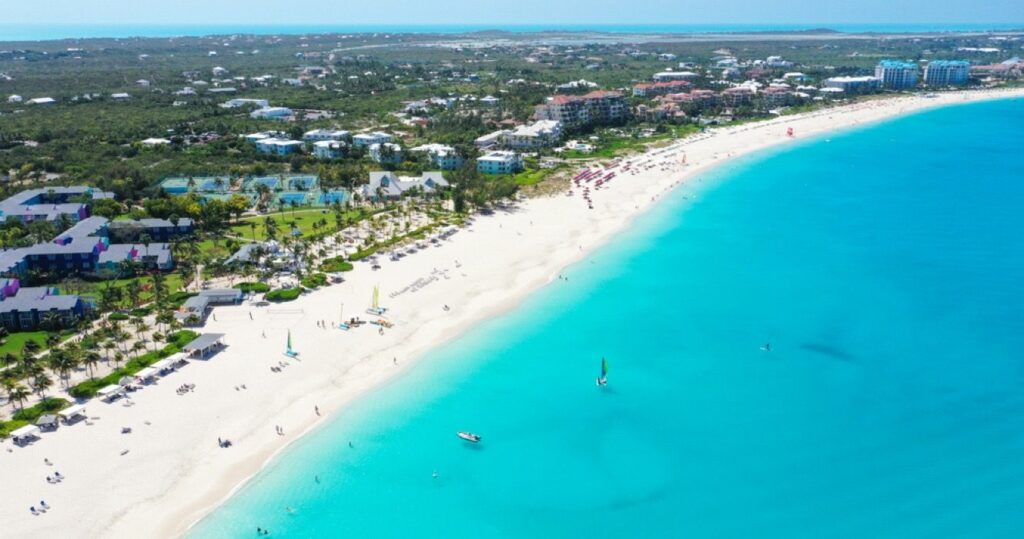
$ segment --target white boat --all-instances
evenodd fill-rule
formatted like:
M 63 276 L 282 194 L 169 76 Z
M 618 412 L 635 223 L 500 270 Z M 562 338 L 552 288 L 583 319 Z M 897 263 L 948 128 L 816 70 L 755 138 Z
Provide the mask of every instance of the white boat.
M 472 433 L 468 432 L 459 431 L 457 434 L 459 438 L 472 443 L 476 443 L 480 442 L 481 438 L 480 436 Z

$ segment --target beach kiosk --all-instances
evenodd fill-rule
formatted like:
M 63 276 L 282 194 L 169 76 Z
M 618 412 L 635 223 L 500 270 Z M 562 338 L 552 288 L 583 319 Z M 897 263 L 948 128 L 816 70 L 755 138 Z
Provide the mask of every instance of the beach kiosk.
M 86 417 L 85 405 L 77 404 L 68 407 L 62 410 L 58 411 L 58 417 L 67 425 L 71 424 Z
M 156 370 L 159 375 L 164 376 L 175 370 L 174 362 L 169 358 L 155 362 L 151 367 Z
M 26 425 L 11 432 L 12 441 L 16 444 L 20 446 L 26 445 L 34 440 L 39 438 L 40 428 L 35 425 Z
M 41 415 L 35 424 L 43 430 L 55 430 L 59 428 L 59 424 L 57 415 L 51 414 Z
M 120 385 L 116 384 L 112 384 L 98 390 L 97 394 L 100 396 L 101 400 L 108 402 L 112 402 L 124 395 L 125 389 Z
M 214 333 L 202 334 L 191 342 L 184 346 L 182 349 L 189 358 L 193 358 L 206 359 L 225 347 L 223 340 L 224 334 Z

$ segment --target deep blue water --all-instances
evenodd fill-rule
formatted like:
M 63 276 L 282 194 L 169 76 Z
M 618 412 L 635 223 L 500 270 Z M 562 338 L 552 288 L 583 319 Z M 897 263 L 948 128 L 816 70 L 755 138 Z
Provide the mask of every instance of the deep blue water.
M 794 538 L 1021 537 L 1024 526 L 1024 166 L 1024 100 L 1007 100 L 936 110 L 758 155 L 716 170 L 664 202 L 615 243 L 565 272 L 571 278 L 545 287 L 514 312 L 486 323 L 425 358 L 409 375 L 374 393 L 287 451 L 191 533 L 197 538 L 253 536 L 257 525 L 285 537 L 595 537 Z M 593 384 L 602 355 L 610 361 L 610 389 L 602 392 Z M 454 435 L 465 428 L 484 435 L 481 446 L 467 446 Z
M 1024 28 L 1024 21 L 1012 22 L 1003 21 L 986 23 L 890 23 L 868 24 L 786 24 L 776 23 L 754 24 L 542 24 L 516 25 L 490 24 L 368 24 L 364 25 L 344 24 L 286 25 L 233 24 L 210 24 L 200 25 L 178 24 L 8 24 L 0 23 L 0 41 L 35 41 L 74 38 L 170 37 L 238 34 L 285 35 L 324 33 L 432 33 L 451 34 L 489 30 L 501 30 L 511 32 L 531 32 L 555 30 L 574 31 L 597 31 L 613 33 L 674 33 L 767 32 L 795 31 L 825 28 L 847 33 L 946 32 L 1011 30 Z

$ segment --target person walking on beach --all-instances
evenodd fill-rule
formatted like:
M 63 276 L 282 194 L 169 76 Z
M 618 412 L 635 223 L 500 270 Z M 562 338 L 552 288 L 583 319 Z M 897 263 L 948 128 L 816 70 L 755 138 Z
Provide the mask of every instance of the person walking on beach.
M 315 406 L 315 412 L 317 416 L 321 416 L 318 406 Z

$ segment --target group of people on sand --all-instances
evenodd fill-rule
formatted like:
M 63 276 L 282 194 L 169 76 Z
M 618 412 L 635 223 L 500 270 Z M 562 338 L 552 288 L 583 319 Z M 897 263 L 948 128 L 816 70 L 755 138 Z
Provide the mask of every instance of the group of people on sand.
M 189 392 L 194 391 L 195 387 L 195 384 L 184 384 L 175 391 L 179 395 L 183 395 Z
M 223 439 L 219 437 L 218 438 L 218 443 L 219 447 L 224 448 L 228 448 L 232 446 L 234 444 L 228 439 Z

